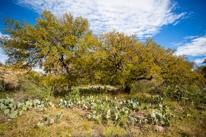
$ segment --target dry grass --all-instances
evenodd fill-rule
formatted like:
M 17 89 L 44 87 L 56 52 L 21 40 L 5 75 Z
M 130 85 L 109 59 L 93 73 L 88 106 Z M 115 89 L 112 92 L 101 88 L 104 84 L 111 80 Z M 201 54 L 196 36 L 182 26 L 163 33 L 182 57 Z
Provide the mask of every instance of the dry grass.
M 116 126 L 112 124 L 106 125 L 101 124 L 97 124 L 93 121 L 88 121 L 84 116 L 85 112 L 79 109 L 59 109 L 53 108 L 55 109 L 48 109 L 44 112 L 40 112 L 37 110 L 28 111 L 24 113 L 24 115 L 18 117 L 9 121 L 8 122 L 9 119 L 4 117 L 5 121 L 0 123 L 0 136 L 4 137 L 13 136 L 53 136 L 92 136 L 115 135 L 120 134 L 118 135 L 123 135 L 128 132 L 124 129 Z M 60 124 L 54 123 L 53 125 L 45 126 L 41 128 L 37 126 L 37 123 L 42 120 L 41 119 L 44 114 L 44 116 L 49 113 L 51 116 L 55 116 L 58 112 L 63 112 L 63 119 L 62 119 Z
M 25 114 L 21 116 L 11 120 L 11 121 L 3 123 L 0 124 L 0 135 L 5 137 L 12 136 L 62 136 L 70 136 L 68 135 L 76 136 L 80 136 L 85 134 L 83 129 L 88 129 L 92 127 L 93 122 L 82 120 L 82 116 L 81 111 L 77 109 L 73 110 L 64 109 L 58 110 L 60 109 L 49 109 L 44 112 L 38 112 L 38 110 L 34 110 L 26 112 Z M 64 116 L 60 124 L 55 123 L 55 124 L 49 126 L 45 126 L 42 128 L 38 127 L 37 124 L 41 120 L 43 115 L 45 116 L 48 112 L 51 116 L 56 116 L 59 111 L 63 112 Z M 88 127 L 86 128 L 83 127 Z
M 85 117 L 86 111 L 78 108 L 70 109 L 66 108 L 64 109 L 58 108 L 58 103 L 60 98 L 54 98 L 53 102 L 56 107 L 52 108 L 48 108 L 46 111 L 42 112 L 37 109 L 35 109 L 25 112 L 23 115 L 11 120 L 5 117 L 2 110 L 0 113 L 0 136 L 4 137 L 15 136 L 35 136 L 39 137 L 44 136 L 49 136 L 53 137 L 60 136 L 64 137 L 75 136 L 79 137 L 80 136 L 133 136 L 137 137 L 142 136 L 150 137 L 163 136 L 169 136 L 173 137 L 184 136 L 191 136 L 206 137 L 206 111 L 202 110 L 198 110 L 191 106 L 187 105 L 183 106 L 180 102 L 170 100 L 169 98 L 164 98 L 164 102 L 167 104 L 170 109 L 170 111 L 175 117 L 171 122 L 173 127 L 164 127 L 160 126 L 157 132 L 152 125 L 144 124 L 138 124 L 136 125 L 130 124 L 126 126 L 115 125 L 111 120 L 105 123 L 90 121 Z M 115 95 L 120 99 L 130 99 L 135 97 L 139 98 L 142 102 L 142 106 L 147 105 L 151 102 L 151 94 L 141 92 L 126 95 L 121 93 L 114 95 L 109 94 L 105 95 L 97 95 L 100 97 L 107 96 L 110 98 L 114 98 Z M 37 126 L 37 122 L 41 121 L 42 117 L 48 114 L 48 113 L 52 116 L 56 116 L 59 112 L 63 112 L 63 117 L 60 124 L 55 123 L 52 125 L 45 126 L 41 128 Z M 33 94 L 23 91 L 13 94 L 12 98 L 16 101 L 26 100 L 30 98 L 35 97 L 41 93 L 39 89 L 36 89 L 31 92 Z M 13 73 L 12 70 L 7 70 L 7 75 L 3 75 L 8 82 L 15 83 L 18 79 L 16 73 Z M 135 113 L 135 115 L 145 117 L 145 114 L 148 114 L 150 110 L 142 110 L 139 112 Z M 84 88 L 82 89 L 97 88 L 99 87 L 104 88 L 104 85 L 94 85 L 92 86 L 84 86 L 80 88 Z M 114 89 L 118 89 L 115 87 L 107 86 L 107 88 Z M 0 73 L 4 70 L 0 67 Z M 191 114 L 191 116 L 187 116 L 187 114 Z M 35 85 L 31 85 L 31 87 Z
M 205 128 L 206 114 L 205 110 L 200 112 L 195 109 L 191 108 L 187 109 L 186 107 L 183 109 L 179 109 L 179 105 L 173 110 L 170 111 L 176 116 L 172 122 L 172 127 L 168 128 L 159 126 L 159 131 L 155 131 L 152 125 L 143 124 L 135 125 L 131 124 L 125 127 L 113 124 L 110 120 L 106 123 L 98 123 L 94 121 L 90 121 L 85 117 L 86 111 L 77 108 L 71 109 L 67 108 L 63 109 L 57 107 L 55 108 L 49 108 L 45 111 L 41 113 L 38 109 L 34 109 L 26 112 L 23 115 L 9 121 L 1 112 L 0 114 L 0 121 L 1 119 L 0 128 L 0 136 L 4 137 L 13 136 L 57 136 L 117 136 L 127 136 L 129 135 L 138 136 L 193 136 L 204 137 L 206 134 Z M 38 127 L 37 124 L 42 118 L 42 117 L 49 113 L 52 116 L 56 116 L 58 112 L 63 112 L 63 117 L 60 124 L 54 123 L 53 125 L 45 126 L 42 128 Z M 142 111 L 137 113 L 137 115 L 145 116 L 146 111 Z M 189 113 L 192 112 L 192 117 L 185 117 L 185 112 Z M 57 102 L 56 98 L 53 102 Z M 55 106 L 59 106 L 56 103 Z

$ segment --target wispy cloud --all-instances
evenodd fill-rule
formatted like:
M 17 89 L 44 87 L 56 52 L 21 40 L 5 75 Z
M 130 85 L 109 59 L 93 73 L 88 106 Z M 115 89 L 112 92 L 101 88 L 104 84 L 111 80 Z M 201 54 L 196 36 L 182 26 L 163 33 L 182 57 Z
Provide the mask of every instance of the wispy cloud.
M 191 42 L 183 44 L 183 45 L 178 47 L 177 50 L 176 55 L 181 55 L 186 54 L 184 55 L 199 56 L 206 56 L 206 36 L 195 38 L 192 36 L 187 37 L 189 38 L 190 37 L 192 39 Z M 193 37 L 193 40 L 192 38 Z
M 45 9 L 49 10 L 56 15 L 60 15 L 66 12 L 71 12 L 75 16 L 81 16 L 88 19 L 90 23 L 92 30 L 96 33 L 101 32 L 105 32 L 110 31 L 113 27 L 118 31 L 122 31 L 128 33 L 126 34 L 137 33 L 139 38 L 140 37 L 152 36 L 160 32 L 162 26 L 170 24 L 179 23 L 177 22 L 187 14 L 185 13 L 176 14 L 172 11 L 176 8 L 177 4 L 170 0 L 77 0 L 20 0 L 16 0 L 17 4 L 34 10 L 40 14 Z
M 187 36 L 183 38 L 185 39 L 192 39 L 198 37 L 198 35 L 194 35 L 196 36 Z
M 173 24 L 173 26 L 177 25 L 180 21 L 179 20 L 177 21 Z
M 197 64 L 203 63 L 203 62 L 206 57 L 204 58 L 200 58 L 193 61 Z
M 184 41 L 182 41 L 178 43 L 173 44 L 178 47 L 179 46 L 183 45 L 184 43 Z

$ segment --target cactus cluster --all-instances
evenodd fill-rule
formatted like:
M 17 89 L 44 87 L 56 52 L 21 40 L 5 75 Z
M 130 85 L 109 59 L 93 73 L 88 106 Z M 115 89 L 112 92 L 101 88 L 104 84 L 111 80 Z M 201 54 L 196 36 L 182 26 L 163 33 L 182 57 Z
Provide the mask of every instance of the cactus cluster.
M 1 110 L 3 110 L 5 115 L 8 117 L 13 118 L 14 118 L 18 115 L 22 115 L 23 113 L 23 111 L 18 109 L 20 108 L 22 104 L 21 103 L 17 103 L 12 99 L 7 97 L 6 99 L 0 99 L 0 106 Z
M 113 99 L 107 97 L 101 98 L 97 96 L 90 96 L 86 97 L 77 95 L 73 98 L 68 98 L 60 99 L 59 104 L 59 108 L 80 108 L 84 110 L 88 110 L 86 117 L 90 120 L 100 121 L 103 122 L 112 121 L 117 124 L 131 124 L 131 122 L 135 124 L 140 123 L 146 123 L 158 126 L 158 125 L 167 126 L 171 126 L 170 122 L 174 116 L 168 113 L 169 109 L 166 104 L 164 104 L 163 98 L 157 96 L 154 98 L 152 103 L 156 106 L 153 107 L 151 103 L 147 106 L 142 107 L 142 103 L 136 98 L 124 100 L 125 99 L 119 99 L 116 97 Z M 39 108 L 40 110 L 44 110 L 48 107 L 54 107 L 51 100 L 46 98 L 41 100 L 37 99 L 29 100 L 25 101 L 23 100 L 20 102 L 15 102 L 14 100 L 7 97 L 6 99 L 0 99 L 0 107 L 4 112 L 7 117 L 14 118 L 18 115 L 22 115 L 24 111 L 29 110 L 35 108 Z M 37 124 L 40 127 L 55 123 L 60 123 L 63 115 L 64 114 L 60 113 L 53 117 L 48 114 L 43 117 L 42 121 Z M 145 117 L 141 117 L 137 115 L 142 109 L 148 110 L 149 108 L 153 108 L 153 111 Z
M 157 95 L 157 96 L 153 98 L 153 103 L 157 105 L 164 102 L 163 98 Z
M 49 113 L 45 116 L 42 117 L 41 122 L 39 122 L 38 121 L 37 126 L 41 127 L 51 125 L 54 123 L 55 123 L 59 124 L 61 121 L 61 119 L 63 115 L 62 111 L 61 113 L 58 113 L 55 117 L 51 116 L 50 115 Z
M 143 118 L 139 116 L 137 116 L 137 113 L 142 109 L 147 109 L 152 108 L 151 102 L 148 107 L 147 105 L 142 108 L 142 103 L 136 98 L 126 100 L 122 99 L 118 99 L 117 97 L 114 97 L 114 99 L 109 99 L 108 97 L 102 98 L 90 96 L 86 97 L 77 95 L 76 96 L 75 98 L 70 98 L 60 99 L 59 103 L 59 107 L 62 108 L 66 107 L 67 108 L 72 108 L 76 107 L 80 108 L 84 110 L 85 109 L 89 111 L 88 115 L 87 113 L 87 117 L 90 121 L 91 120 L 106 122 L 109 120 L 111 120 L 115 123 L 119 124 L 124 123 L 128 124 L 132 122 L 135 123 L 145 123 L 158 125 L 167 126 L 171 126 L 171 124 L 169 121 L 174 117 L 166 112 L 168 112 L 168 108 L 165 103 L 164 105 L 163 102 L 163 98 L 162 98 L 158 96 L 154 98 L 153 102 L 156 106 L 159 105 L 157 111 L 153 111 L 152 113 L 148 115 Z
M 151 124 L 166 126 L 171 126 L 171 124 L 172 123 L 168 122 L 174 118 L 174 116 L 168 113 L 166 113 L 162 110 L 160 109 L 156 111 L 152 111 L 152 114 L 147 115 L 147 121 L 150 125 Z
M 8 97 L 4 99 L 2 99 L 4 98 L 0 99 L 0 109 L 4 111 L 4 114 L 7 116 L 5 117 L 14 118 L 18 116 L 19 115 L 20 117 L 23 113 L 25 111 L 35 108 L 40 108 L 41 111 L 45 110 L 45 106 L 48 107 L 53 107 L 53 106 L 52 102 L 49 102 L 45 99 L 40 100 L 38 99 L 29 100 L 25 101 L 23 100 L 20 102 L 16 102 L 12 99 Z

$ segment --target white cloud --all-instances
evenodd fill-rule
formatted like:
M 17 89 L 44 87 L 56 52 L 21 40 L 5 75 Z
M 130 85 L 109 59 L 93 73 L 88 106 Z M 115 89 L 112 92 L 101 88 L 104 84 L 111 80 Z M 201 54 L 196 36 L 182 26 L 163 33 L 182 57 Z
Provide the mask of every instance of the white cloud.
M 54 15 L 60 15 L 66 12 L 71 12 L 75 16 L 81 16 L 88 19 L 90 23 L 91 28 L 95 33 L 102 32 L 107 32 L 114 28 L 118 31 L 122 31 L 128 34 L 137 33 L 139 37 L 152 36 L 156 34 L 160 31 L 162 26 L 175 23 L 179 23 L 177 22 L 186 15 L 186 13 L 176 14 L 173 11 L 176 7 L 178 5 L 170 0 L 77 0 L 20 0 L 16 0 L 17 4 L 34 10 L 40 14 L 45 9 L 50 10 Z
M 38 72 L 45 73 L 43 69 L 38 67 L 33 67 L 34 70 Z
M 189 36 L 183 38 L 185 39 L 192 39 L 198 37 L 197 35 L 193 36 Z
M 184 44 L 182 40 L 181 42 L 173 44 L 176 46 L 179 46 Z
M 4 54 L 3 55 L 3 51 L 0 47 L 0 62 L 4 64 L 5 64 L 5 60 L 8 59 L 8 56 Z M 5 37 L 11 38 L 9 37 L 11 36 L 4 34 L 3 35 L 0 31 L 0 38 Z
M 193 61 L 197 64 L 202 63 L 203 63 L 203 62 L 205 58 L 200 58 Z
M 192 39 L 190 43 L 186 43 L 183 45 L 178 47 L 177 50 L 176 55 L 181 55 L 186 54 L 184 55 L 199 56 L 206 56 L 206 36 L 201 37 Z
M 0 31 L 0 39 L 2 37 L 6 37 L 10 38 L 10 36 L 5 34 L 2 34 Z
M 0 55 L 0 62 L 4 64 L 5 64 L 6 59 L 8 59 L 8 56 L 1 54 Z
M 179 20 L 177 21 L 173 24 L 173 26 L 177 25 L 180 21 Z

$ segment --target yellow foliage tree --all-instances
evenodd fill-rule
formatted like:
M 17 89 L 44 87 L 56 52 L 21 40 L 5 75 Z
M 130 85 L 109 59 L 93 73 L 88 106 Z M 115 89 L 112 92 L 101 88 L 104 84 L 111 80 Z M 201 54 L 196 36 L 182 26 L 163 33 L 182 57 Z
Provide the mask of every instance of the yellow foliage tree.
M 143 80 L 150 80 L 155 79 L 159 83 L 172 84 L 176 85 L 177 84 L 184 84 L 190 82 L 196 82 L 200 77 L 193 69 L 195 64 L 193 62 L 189 62 L 184 56 L 175 56 L 175 50 L 169 49 L 165 49 L 161 45 L 157 44 L 154 40 L 150 38 L 146 39 L 145 43 L 140 42 L 136 37 L 136 35 L 129 36 L 123 33 L 118 32 L 114 30 L 113 31 L 100 35 L 100 39 L 101 43 L 97 50 L 99 54 L 101 59 L 98 71 L 100 78 L 99 77 L 100 82 L 108 84 L 119 85 L 125 85 L 125 92 L 130 93 L 130 86 L 133 81 Z
M 74 18 L 71 13 L 57 17 L 49 11 L 45 10 L 42 14 L 40 18 L 37 19 L 37 23 L 33 26 L 26 21 L 22 23 L 9 18 L 4 20 L 6 27 L 4 31 L 5 33 L 10 34 L 10 38 L 4 37 L 0 39 L 1 47 L 9 58 L 7 61 L 8 64 L 14 64 L 23 63 L 32 67 L 36 65 L 42 67 L 48 75 L 44 78 L 43 83 L 47 85 L 57 86 L 63 86 L 67 85 L 71 90 L 71 86 L 76 85 L 80 81 L 85 83 L 98 82 L 106 84 L 119 85 L 124 85 L 126 93 L 130 93 L 130 87 L 133 81 L 146 80 L 150 80 L 154 79 L 159 83 L 163 83 L 172 85 L 181 84 L 186 84 L 200 81 L 203 77 L 193 70 L 195 64 L 187 60 L 185 56 L 175 56 L 175 50 L 167 49 L 156 43 L 153 39 L 149 38 L 143 43 L 138 40 L 135 35 L 129 36 L 123 33 L 118 32 L 114 30 L 104 34 L 100 34 L 99 37 L 95 36 L 89 28 L 88 20 L 81 17 Z
M 89 29 L 89 25 L 88 20 L 81 17 L 74 18 L 71 13 L 68 14 L 66 13 L 59 17 L 55 16 L 49 11 L 45 10 L 42 14 L 40 18 L 36 19 L 37 23 L 33 26 L 25 20 L 25 23 L 21 23 L 20 21 L 16 21 L 10 18 L 4 20 L 6 27 L 4 31 L 5 33 L 10 34 L 10 38 L 5 37 L 1 38 L 1 46 L 6 54 L 9 58 L 7 61 L 8 64 L 17 64 L 21 62 L 33 67 L 34 65 L 38 66 L 43 67 L 44 71 L 50 74 L 47 78 L 51 78 L 51 76 L 61 82 L 70 86 L 74 85 L 79 77 L 83 75 L 82 70 L 81 63 L 88 62 L 86 56 L 89 56 L 91 46 L 95 44 L 97 40 L 96 38 Z

